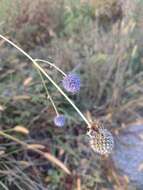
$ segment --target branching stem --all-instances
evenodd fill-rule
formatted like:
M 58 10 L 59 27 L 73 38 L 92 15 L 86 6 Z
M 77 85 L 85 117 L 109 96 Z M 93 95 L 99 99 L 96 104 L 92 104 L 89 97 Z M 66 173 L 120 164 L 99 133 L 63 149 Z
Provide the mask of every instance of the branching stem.
M 1 38 L 10 44 L 17 49 L 22 53 L 30 60 L 31 60 L 34 66 L 44 75 L 45 75 L 45 76 L 56 88 L 65 98 L 72 106 L 77 112 L 85 122 L 88 126 L 90 128 L 91 126 L 88 120 L 87 119 L 81 112 L 78 108 L 72 101 L 64 92 L 55 82 L 47 73 L 32 57 L 17 45 L 8 39 L 6 38 L 2 35 L 0 35 L 0 39 Z
M 63 72 L 65 71 L 63 71 L 58 67 L 54 64 L 46 60 L 39 59 L 35 59 L 36 62 L 41 62 L 46 63 L 53 67 L 57 70 L 64 76 L 66 76 L 66 73 Z

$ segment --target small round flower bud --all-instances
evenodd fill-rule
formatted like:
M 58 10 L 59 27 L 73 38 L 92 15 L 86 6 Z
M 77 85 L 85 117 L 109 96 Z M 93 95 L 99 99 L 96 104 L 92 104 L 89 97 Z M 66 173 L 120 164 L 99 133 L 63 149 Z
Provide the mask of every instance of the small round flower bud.
M 80 89 L 80 79 L 79 75 L 78 75 L 74 73 L 70 73 L 64 77 L 62 81 L 63 86 L 66 91 L 69 92 L 73 93 L 73 94 L 77 93 Z
M 111 153 L 114 147 L 114 140 L 112 134 L 106 129 L 100 128 L 96 131 L 91 129 L 88 133 L 89 137 L 89 142 L 92 149 L 96 152 L 102 155 Z
M 59 127 L 63 127 L 65 123 L 65 116 L 63 115 L 58 115 L 54 117 L 54 121 L 55 125 Z

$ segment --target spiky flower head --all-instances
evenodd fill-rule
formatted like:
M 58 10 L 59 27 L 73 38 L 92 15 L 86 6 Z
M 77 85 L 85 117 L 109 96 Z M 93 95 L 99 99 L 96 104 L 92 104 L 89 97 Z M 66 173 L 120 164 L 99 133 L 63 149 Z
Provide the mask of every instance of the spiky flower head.
M 64 77 L 62 81 L 63 86 L 66 91 L 69 92 L 73 93 L 73 94 L 77 93 L 80 89 L 80 84 L 81 84 L 79 75 L 78 75 L 74 73 L 70 73 Z
M 108 130 L 103 128 L 99 128 L 98 130 L 92 130 L 92 129 L 88 132 L 89 138 L 89 142 L 92 149 L 96 152 L 102 155 L 111 153 L 114 147 L 114 140 L 112 135 Z
M 54 121 L 55 125 L 59 127 L 63 127 L 65 123 L 65 116 L 61 114 L 59 115 L 58 115 L 54 117 Z

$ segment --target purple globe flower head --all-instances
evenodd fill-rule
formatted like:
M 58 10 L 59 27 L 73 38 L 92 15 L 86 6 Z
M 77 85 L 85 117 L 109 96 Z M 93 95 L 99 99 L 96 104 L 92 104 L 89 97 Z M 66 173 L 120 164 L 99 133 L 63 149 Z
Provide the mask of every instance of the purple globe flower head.
M 80 89 L 80 84 L 81 84 L 79 75 L 78 75 L 74 73 L 70 73 L 64 77 L 62 81 L 63 86 L 66 91 L 69 92 L 73 93 L 73 94 L 77 93 Z
M 55 125 L 59 127 L 63 127 L 65 123 L 65 116 L 61 114 L 59 115 L 58 115 L 54 117 L 54 121 Z

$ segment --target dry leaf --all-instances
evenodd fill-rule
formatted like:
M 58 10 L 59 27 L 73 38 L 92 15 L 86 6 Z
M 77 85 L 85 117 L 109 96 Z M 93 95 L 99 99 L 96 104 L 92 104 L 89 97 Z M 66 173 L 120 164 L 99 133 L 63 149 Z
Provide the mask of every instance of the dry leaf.
M 22 160 L 21 159 L 20 164 L 24 166 L 29 166 L 29 162 L 27 161 Z
M 3 150 L 0 151 L 0 156 L 6 153 L 5 152 L 4 150 Z
M 0 106 L 0 111 L 4 111 L 5 109 L 5 107 L 1 105 Z
M 18 125 L 14 127 L 13 130 L 17 132 L 19 132 L 23 134 L 29 134 L 29 130 L 23 126 Z
M 129 177 L 126 175 L 124 175 L 124 178 L 127 184 L 130 182 Z
M 60 149 L 59 154 L 61 157 L 63 155 L 65 151 L 63 150 L 65 149 Z
M 31 99 L 31 97 L 27 95 L 21 95 L 19 96 L 15 96 L 14 95 L 13 100 L 17 100 L 15 101 L 20 100 L 27 100 Z
M 81 190 L 81 180 L 78 176 L 77 181 L 77 190 Z
M 32 77 L 29 77 L 25 79 L 23 83 L 23 84 L 25 87 L 30 85 L 31 81 L 32 81 Z
M 44 145 L 38 144 L 31 144 L 27 145 L 27 148 L 30 149 L 44 149 L 46 147 Z

